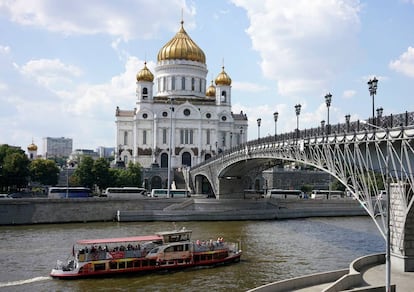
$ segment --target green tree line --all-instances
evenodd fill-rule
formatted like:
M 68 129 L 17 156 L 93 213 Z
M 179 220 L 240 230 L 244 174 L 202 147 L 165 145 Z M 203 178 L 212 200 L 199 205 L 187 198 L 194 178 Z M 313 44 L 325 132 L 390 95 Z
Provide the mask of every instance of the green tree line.
M 39 185 L 52 186 L 56 185 L 58 182 L 60 171 L 65 171 L 58 167 L 56 161 L 48 159 L 40 159 L 30 160 L 22 149 L 4 144 L 0 146 L 0 192 L 14 192 L 35 184 Z M 88 156 L 82 156 L 78 166 L 74 172 L 68 179 L 69 186 L 81 186 L 93 188 L 96 186 L 102 190 L 109 186 L 140 186 L 142 182 L 141 174 L 142 170 L 141 165 L 130 163 L 126 169 L 110 168 L 110 164 L 106 159 L 102 158 L 95 160 Z

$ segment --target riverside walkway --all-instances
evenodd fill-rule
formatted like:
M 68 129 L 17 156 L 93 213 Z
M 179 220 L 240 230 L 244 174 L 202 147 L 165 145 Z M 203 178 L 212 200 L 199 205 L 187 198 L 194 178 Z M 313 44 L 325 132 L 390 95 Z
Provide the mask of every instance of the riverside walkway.
M 248 292 L 267 292 L 274 291 L 283 292 L 287 291 L 306 292 L 317 292 L 324 291 L 328 292 L 339 291 L 385 291 L 385 273 L 384 254 L 377 254 L 375 255 L 370 255 L 357 259 L 351 263 L 349 269 L 319 273 L 271 283 L 251 290 Z M 414 272 L 403 272 L 396 269 L 392 269 L 391 274 L 391 279 L 392 291 L 405 292 L 410 292 L 414 291 Z

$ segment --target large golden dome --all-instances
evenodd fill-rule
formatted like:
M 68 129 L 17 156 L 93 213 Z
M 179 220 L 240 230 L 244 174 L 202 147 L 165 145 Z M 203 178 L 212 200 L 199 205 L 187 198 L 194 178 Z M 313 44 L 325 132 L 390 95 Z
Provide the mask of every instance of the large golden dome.
M 206 96 L 209 97 L 215 97 L 216 93 L 216 88 L 213 84 L 213 80 L 212 79 L 211 84 L 208 88 L 206 92 Z
M 154 76 L 151 72 L 147 67 L 145 61 L 144 66 L 144 68 L 139 71 L 136 76 L 137 81 L 144 81 L 153 82 L 154 78 Z
M 27 150 L 28 148 L 28 151 L 37 151 L 38 148 L 37 145 L 36 145 L 32 142 L 29 146 L 28 144 Z
M 186 32 L 183 27 L 183 21 L 181 21 L 181 28 L 174 37 L 161 48 L 158 54 L 157 59 L 159 61 L 179 59 L 182 60 L 187 60 L 200 62 L 205 64 L 206 61 L 205 54 L 189 36 Z
M 224 65 L 222 68 L 222 72 L 219 74 L 215 80 L 216 85 L 223 85 L 230 86 L 232 81 L 230 77 L 228 75 L 224 70 Z

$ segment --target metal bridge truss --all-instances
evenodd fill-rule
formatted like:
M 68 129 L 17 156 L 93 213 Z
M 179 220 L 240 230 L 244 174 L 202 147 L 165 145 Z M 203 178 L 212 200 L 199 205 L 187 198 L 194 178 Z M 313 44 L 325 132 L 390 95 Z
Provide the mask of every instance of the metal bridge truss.
M 400 220 L 403 227 L 414 200 L 413 192 L 414 186 L 413 168 L 414 164 L 414 126 L 400 126 L 392 128 L 366 128 L 361 132 L 347 132 L 329 135 L 317 135 L 299 138 L 281 139 L 270 137 L 246 143 L 195 167 L 199 173 L 207 173 L 214 163 L 219 164 L 218 176 L 227 174 L 236 163 L 256 161 L 255 165 L 250 165 L 251 169 L 262 165 L 259 170 L 263 170 L 277 164 L 281 160 L 285 160 L 303 164 L 314 167 L 328 173 L 340 181 L 346 188 L 348 194 L 353 196 L 373 219 L 384 239 L 386 235 L 386 194 L 380 196 L 386 188 L 388 179 L 391 186 L 401 186 L 396 188 L 391 188 L 391 204 L 398 201 L 399 206 L 391 207 L 391 231 L 394 235 L 402 237 L 404 233 L 396 232 L 394 223 Z M 403 244 L 404 238 L 393 238 L 394 244 L 399 247 Z

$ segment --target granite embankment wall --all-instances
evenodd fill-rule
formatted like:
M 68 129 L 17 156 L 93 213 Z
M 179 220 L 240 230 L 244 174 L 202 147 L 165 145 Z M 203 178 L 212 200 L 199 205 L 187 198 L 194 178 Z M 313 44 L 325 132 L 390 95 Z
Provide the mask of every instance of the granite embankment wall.
M 36 199 L 1 199 L 0 204 L 0 225 L 61 223 L 78 222 L 111 221 L 115 220 L 124 221 L 191 221 L 214 220 L 267 220 L 301 218 L 321 216 L 349 216 L 366 215 L 364 210 L 355 200 L 269 200 L 265 199 L 253 200 L 221 200 L 188 198 L 190 199 L 158 199 L 126 200 L 103 198 L 73 199 L 56 199 L 38 198 Z

